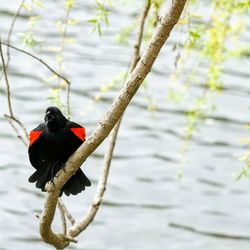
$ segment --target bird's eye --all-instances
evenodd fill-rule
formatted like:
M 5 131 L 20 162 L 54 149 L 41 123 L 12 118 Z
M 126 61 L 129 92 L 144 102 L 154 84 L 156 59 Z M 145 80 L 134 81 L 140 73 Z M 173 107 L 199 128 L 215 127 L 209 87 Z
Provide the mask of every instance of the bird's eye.
M 46 121 L 50 121 L 50 120 L 54 119 L 55 116 L 49 111 L 46 113 L 45 119 Z
M 52 114 L 47 114 L 47 119 L 50 120 L 54 117 L 53 116 Z

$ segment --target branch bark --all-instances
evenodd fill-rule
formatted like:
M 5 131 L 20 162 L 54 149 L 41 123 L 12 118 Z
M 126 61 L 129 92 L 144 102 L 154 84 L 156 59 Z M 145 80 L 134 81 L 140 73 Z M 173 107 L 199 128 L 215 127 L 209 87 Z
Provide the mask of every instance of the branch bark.
M 65 172 L 60 170 L 54 181 L 54 186 L 50 183 L 46 185 L 47 192 L 43 211 L 40 220 L 40 233 L 44 241 L 55 246 L 58 249 L 62 249 L 69 245 L 69 239 L 63 235 L 53 232 L 51 228 L 59 193 L 59 191 L 67 181 L 80 167 L 87 158 L 103 141 L 108 135 L 120 118 L 131 100 L 138 89 L 149 72 L 163 45 L 175 25 L 178 21 L 185 5 L 186 0 L 174 0 L 168 12 L 166 12 L 162 18 L 159 26 L 152 38 L 147 48 L 138 62 L 135 68 L 130 75 L 125 85 L 121 90 L 119 94 L 115 99 L 112 105 L 88 140 L 81 146 L 78 149 L 68 160 L 65 167 Z M 81 232 L 82 228 L 77 227 L 78 223 L 75 223 L 69 230 L 68 235 L 73 237 Z M 96 205 L 100 205 L 98 199 Z

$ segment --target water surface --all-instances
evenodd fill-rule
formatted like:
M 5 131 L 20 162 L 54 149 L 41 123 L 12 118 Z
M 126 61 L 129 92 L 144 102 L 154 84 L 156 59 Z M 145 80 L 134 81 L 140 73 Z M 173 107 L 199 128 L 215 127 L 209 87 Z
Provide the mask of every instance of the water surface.
M 167 86 L 169 74 L 174 71 L 172 45 L 177 37 L 173 34 L 169 42 L 163 50 L 148 80 L 150 89 L 160 108 L 153 114 L 146 110 L 148 103 L 141 89 L 126 112 L 120 131 L 104 201 L 94 221 L 86 231 L 78 237 L 78 244 L 72 244 L 70 249 L 107 250 L 140 249 L 146 250 L 163 249 L 174 250 L 178 249 L 193 250 L 248 250 L 250 242 L 250 198 L 249 180 L 235 181 L 234 173 L 240 170 L 238 159 L 244 152 L 244 148 L 239 139 L 248 135 L 242 126 L 249 122 L 249 58 L 231 60 L 226 63 L 223 76 L 226 89 L 214 100 L 218 108 L 196 134 L 190 145 L 187 163 L 184 167 L 183 179 L 177 181 L 176 176 L 180 158 L 179 150 L 182 144 L 181 136 L 185 122 L 183 114 L 187 111 L 186 107 L 180 107 L 167 101 Z M 91 1 L 83 1 L 80 6 L 72 15 L 80 21 L 78 26 L 70 28 L 70 36 L 77 39 L 77 43 L 66 47 L 66 72 L 72 83 L 71 103 L 73 120 L 84 125 L 89 135 L 103 114 L 108 108 L 117 92 L 112 90 L 105 97 L 105 102 L 96 104 L 94 109 L 88 109 L 93 97 L 98 93 L 100 85 L 108 82 L 114 75 L 126 69 L 132 50 L 114 43 L 114 36 L 123 26 L 129 23 L 134 13 L 127 5 L 123 11 L 117 10 L 112 14 L 109 28 L 101 40 L 91 33 L 91 26 L 84 21 L 92 17 Z M 26 180 L 32 172 L 25 148 L 18 140 L 7 122 L 1 116 L 0 121 L 0 176 L 0 250 L 26 249 L 53 249 L 41 242 L 38 232 L 38 222 L 34 214 L 41 211 L 45 197 Z M 10 70 L 10 77 L 14 111 L 22 120 L 30 131 L 41 122 L 48 100 L 49 92 L 41 78 L 50 74 L 43 66 L 22 54 L 12 51 L 12 62 Z M 64 198 L 65 202 L 76 218 L 80 218 L 91 202 L 101 170 L 105 143 L 86 162 L 83 168 L 93 183 L 92 187 L 76 197 Z M 55 31 L 55 21 L 61 18 L 63 13 L 60 9 L 61 1 L 47 1 L 45 10 L 40 10 L 41 14 L 46 13 L 46 19 L 41 19 L 35 29 L 40 39 L 46 41 L 46 45 L 55 46 L 59 45 L 59 38 Z M 7 2 L 1 4 L 0 12 L 1 16 L 0 28 L 1 34 L 6 34 L 18 4 L 13 2 L 10 6 Z M 55 68 L 55 54 L 47 52 L 46 46 L 43 51 L 36 53 Z M 26 31 L 28 14 L 23 13 L 15 28 L 15 33 Z M 4 90 L 4 83 L 0 84 L 0 114 L 7 112 Z M 249 44 L 249 28 L 241 39 Z M 60 230 L 60 221 L 56 220 L 54 227 Z M 201 90 L 194 86 L 193 91 L 198 94 Z M 199 72 L 204 75 L 204 69 L 200 68 Z M 13 42 L 18 39 L 14 35 Z

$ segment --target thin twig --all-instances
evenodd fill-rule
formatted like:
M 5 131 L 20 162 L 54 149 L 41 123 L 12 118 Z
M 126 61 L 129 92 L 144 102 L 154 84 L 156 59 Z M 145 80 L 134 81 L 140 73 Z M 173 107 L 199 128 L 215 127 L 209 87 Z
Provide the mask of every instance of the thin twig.
M 61 201 L 62 200 L 58 199 L 58 203 L 57 204 L 60 212 L 62 223 L 63 231 L 63 233 L 66 237 L 67 229 L 67 224 L 64 210 L 62 204 L 61 206 Z
M 20 139 L 26 147 L 28 147 L 28 143 L 27 139 L 20 134 L 18 129 L 15 125 L 13 121 L 13 117 L 10 116 L 5 114 L 6 115 L 4 115 L 7 120 L 15 132 L 18 139 Z
M 11 23 L 11 25 L 8 33 L 7 40 L 7 44 L 10 44 L 11 42 L 11 37 L 15 24 L 15 23 L 17 19 L 20 14 L 20 12 L 22 8 L 25 1 L 26 0 L 22 0 L 22 1 L 19 6 L 15 14 Z M 6 67 L 7 69 L 10 61 L 10 54 L 9 47 L 7 47 L 7 60 Z
M 76 243 L 79 242 L 75 239 L 69 236 L 66 236 L 66 240 L 68 240 L 70 242 Z
M 7 70 L 3 54 L 2 48 L 1 37 L 0 40 L 0 53 L 3 69 L 4 76 L 6 84 L 6 89 L 7 99 L 8 105 L 9 115 L 6 114 L 4 115 L 5 117 L 8 121 L 15 132 L 18 138 L 23 142 L 26 147 L 28 146 L 28 134 L 27 130 L 22 122 L 14 116 L 13 109 L 12 110 L 11 95 L 10 86 L 7 73 Z M 24 137 L 19 133 L 19 129 L 15 126 L 14 122 L 18 124 L 23 131 L 25 137 Z
M 40 214 L 36 213 L 34 213 L 35 217 L 38 219 L 40 219 Z
M 60 197 L 58 202 L 60 202 L 61 207 L 62 207 L 67 218 L 73 226 L 75 222 L 75 220 L 67 208 L 63 202 L 61 198 Z
M 67 83 L 66 90 L 66 107 L 67 105 L 66 114 L 67 118 L 70 119 L 70 83 Z
M 62 44 L 60 54 L 61 52 L 61 59 L 63 56 L 65 48 L 65 42 L 67 31 L 68 22 L 71 8 L 67 8 L 66 13 L 62 35 Z M 66 115 L 69 120 L 70 117 L 70 83 L 67 83 L 66 90 Z M 59 62 L 59 72 L 61 75 L 63 68 L 63 64 L 62 59 Z
M 70 84 L 70 81 L 65 77 L 58 73 L 52 68 L 44 61 L 40 58 L 34 55 L 33 54 L 22 49 L 20 49 L 12 45 L 8 44 L 4 42 L 2 42 L 2 44 L 11 48 L 18 51 L 30 56 L 35 59 L 41 63 L 46 67 L 54 74 L 65 81 L 68 84 Z
M 134 51 L 131 62 L 130 71 L 129 73 L 131 73 L 136 66 L 136 65 L 140 58 L 140 50 L 142 42 L 143 35 L 145 22 L 147 16 L 151 5 L 151 0 L 146 0 L 146 4 L 145 5 L 142 13 L 140 17 L 139 24 L 138 32 L 137 33 L 135 42 L 134 47 Z
M 11 117 L 15 116 L 13 114 L 11 102 L 11 95 L 9 81 L 8 79 L 6 66 L 5 61 L 3 54 L 2 47 L 1 36 L 0 39 L 0 52 L 1 58 L 3 69 L 4 76 L 6 85 L 7 97 L 9 113 Z
M 10 44 L 12 32 L 13 32 L 14 26 L 18 16 L 19 16 L 22 6 L 25 1 L 26 0 L 23 0 L 20 4 L 12 20 L 10 28 L 8 34 L 7 39 L 7 43 Z M 8 69 L 10 61 L 10 55 L 9 46 L 7 49 L 6 55 L 7 53 L 7 61 L 5 66 L 7 70 Z M 4 75 L 4 73 L 2 73 L 0 77 L 0 81 Z
M 6 113 L 4 116 L 9 119 L 11 119 L 17 123 L 22 129 L 24 133 L 25 137 L 27 140 L 28 142 L 29 136 L 28 131 L 27 130 L 23 123 L 15 117 L 7 115 Z
M 14 121 L 18 123 L 18 124 L 22 124 L 19 126 L 22 128 L 24 127 L 24 135 L 26 130 L 26 129 L 23 124 L 16 118 L 8 115 L 6 114 L 4 114 L 5 117 L 15 132 L 17 136 L 17 138 L 21 140 L 27 148 L 28 146 L 28 138 L 25 134 L 25 137 L 21 135 L 17 127 L 15 126 Z

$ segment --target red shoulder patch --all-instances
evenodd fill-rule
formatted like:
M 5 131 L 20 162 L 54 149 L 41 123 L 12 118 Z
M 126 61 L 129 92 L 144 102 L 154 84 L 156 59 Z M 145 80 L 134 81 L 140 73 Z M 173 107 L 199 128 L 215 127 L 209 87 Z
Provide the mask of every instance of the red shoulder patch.
M 43 131 L 38 131 L 32 130 L 29 135 L 29 144 L 32 145 L 40 136 L 42 132 Z
M 79 138 L 83 141 L 85 140 L 86 135 L 85 128 L 71 128 L 70 130 Z

